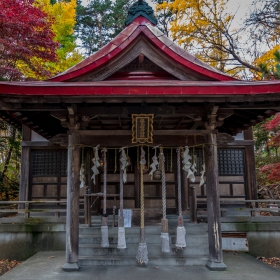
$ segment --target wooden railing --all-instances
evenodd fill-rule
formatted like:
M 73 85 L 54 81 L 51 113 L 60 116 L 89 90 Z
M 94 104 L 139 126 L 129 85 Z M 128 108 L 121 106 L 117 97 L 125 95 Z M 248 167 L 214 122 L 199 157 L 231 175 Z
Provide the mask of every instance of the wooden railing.
M 0 213 L 6 213 L 13 214 L 24 213 L 24 217 L 26 218 L 30 218 L 31 213 L 54 213 L 55 217 L 60 217 L 60 213 L 65 212 L 66 212 L 66 201 L 0 201 Z M 57 206 L 52 208 L 42 208 L 44 209 L 37 208 L 33 208 L 30 206 L 35 205 L 39 205 L 37 204 L 46 206 L 47 205 L 52 205 Z M 63 206 L 63 208 L 58 208 L 56 207 L 59 206 Z
M 234 200 L 230 200 L 220 201 L 220 204 L 226 204 L 228 205 L 233 204 L 231 205 L 240 204 L 246 204 L 246 207 L 235 207 L 229 208 L 221 207 L 221 216 L 224 217 L 226 216 L 226 212 L 228 211 L 249 212 L 253 218 L 254 217 L 260 214 L 260 212 L 268 212 L 272 214 L 280 213 L 280 200 L 271 199 L 267 199 L 267 200 L 262 199 L 260 200 L 239 200 L 241 201 Z M 260 205 L 262 205 L 265 204 L 265 207 L 260 207 Z
M 30 218 L 32 213 L 48 213 L 52 214 L 59 219 L 61 213 L 66 213 L 66 201 L 45 201 L 0 201 L 0 213 L 7 214 L 16 214 L 23 213 L 25 218 Z M 265 200 L 220 200 L 221 208 L 221 217 L 226 217 L 228 212 L 236 212 L 248 213 L 248 216 L 254 217 L 260 215 L 261 212 L 266 212 L 270 213 L 274 216 L 280 216 L 280 200 L 269 199 Z M 104 196 L 102 193 L 97 193 L 95 194 L 85 194 L 84 199 L 80 199 L 80 205 L 83 206 L 84 204 L 84 215 L 86 224 L 91 225 L 91 208 L 94 202 L 92 199 L 94 197 L 96 198 Z M 191 221 L 196 223 L 196 218 L 198 214 L 207 214 L 206 209 L 198 209 L 197 206 L 195 192 L 190 197 L 192 200 L 191 207 L 189 212 L 191 216 Z M 119 194 L 111 194 L 107 197 L 113 197 L 115 201 Z M 244 205 L 244 207 L 236 207 L 236 205 L 240 205 Z M 50 206 L 49 208 L 44 208 L 43 207 Z M 39 208 L 41 204 L 42 208 Z M 225 204 L 228 207 L 224 207 Z

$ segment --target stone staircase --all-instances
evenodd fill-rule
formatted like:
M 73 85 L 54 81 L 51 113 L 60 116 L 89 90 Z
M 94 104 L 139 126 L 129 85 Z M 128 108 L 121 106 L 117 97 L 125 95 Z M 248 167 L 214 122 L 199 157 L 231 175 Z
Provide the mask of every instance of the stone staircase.
M 186 235 L 186 241 L 187 247 L 183 250 L 179 250 L 175 249 L 177 220 L 174 215 L 174 218 L 169 218 L 169 231 L 171 242 L 171 253 L 161 253 L 161 225 L 147 226 L 145 229 L 149 261 L 148 266 L 180 266 L 201 265 L 205 265 L 208 260 L 209 251 L 208 246 L 207 224 L 203 223 L 199 224 L 191 224 L 185 221 Z M 101 227 L 100 219 L 94 218 L 92 228 L 81 224 L 79 238 L 79 262 L 80 266 L 101 266 L 116 265 L 121 266 L 132 265 L 136 265 L 136 256 L 138 249 L 140 231 L 140 227 L 125 228 L 126 240 L 127 249 L 117 249 L 117 239 L 118 227 L 109 227 L 109 248 L 101 248 Z M 110 219 L 108 224 L 111 225 Z

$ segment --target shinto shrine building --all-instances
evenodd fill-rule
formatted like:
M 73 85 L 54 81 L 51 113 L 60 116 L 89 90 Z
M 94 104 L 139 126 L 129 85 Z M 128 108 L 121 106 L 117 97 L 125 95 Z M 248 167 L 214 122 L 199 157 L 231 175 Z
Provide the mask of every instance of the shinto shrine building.
M 254 153 L 254 142 L 252 136 L 252 126 L 280 111 L 280 81 L 245 81 L 237 80 L 207 65 L 178 46 L 157 28 L 152 8 L 144 1 L 137 1 L 130 9 L 125 29 L 103 48 L 65 72 L 47 81 L 31 82 L 0 82 L 0 117 L 23 131 L 20 189 L 20 200 L 44 200 L 67 201 L 66 236 L 66 270 L 79 269 L 79 216 L 81 212 L 80 202 L 86 194 L 104 193 L 105 184 L 107 196 L 101 198 L 92 206 L 92 215 L 103 214 L 102 225 L 106 227 L 106 215 L 104 215 L 104 204 L 107 209 L 105 213 L 111 215 L 114 207 L 119 208 L 121 200 L 123 208 L 133 210 L 133 226 L 139 226 L 143 219 L 140 214 L 145 213 L 145 225 L 153 226 L 170 215 L 181 214 L 184 218 L 190 206 L 190 191 L 194 186 L 199 207 L 207 207 L 209 256 L 207 266 L 215 271 L 227 268 L 223 261 L 221 241 L 220 200 L 242 200 L 257 199 Z M 187 146 L 189 150 L 190 164 L 196 163 L 196 169 L 193 173 L 196 180 L 190 180 L 184 170 L 178 170 L 177 159 L 179 148 L 181 169 L 184 165 L 182 155 Z M 119 149 L 123 147 L 130 164 L 126 168 L 127 182 L 123 184 L 123 194 L 120 198 L 120 180 Z M 160 179 L 151 179 L 149 167 L 153 162 L 156 145 L 158 156 L 163 155 Z M 105 152 L 105 162 L 97 162 L 104 166 L 94 178 L 92 168 L 96 150 L 103 161 Z M 141 244 L 144 244 L 144 230 L 141 223 Z M 164 224 L 163 232 L 168 233 L 168 225 Z M 204 169 L 202 176 L 205 182 L 201 184 L 201 173 Z M 178 192 L 178 181 L 181 188 Z

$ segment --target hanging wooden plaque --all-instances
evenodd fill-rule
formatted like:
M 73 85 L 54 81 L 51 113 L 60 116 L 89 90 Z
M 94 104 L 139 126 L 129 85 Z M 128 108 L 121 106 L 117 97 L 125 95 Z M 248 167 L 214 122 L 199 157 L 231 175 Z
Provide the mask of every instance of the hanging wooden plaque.
M 147 143 L 153 143 L 153 121 L 154 115 L 152 114 L 132 114 L 132 143 L 142 143 L 140 144 Z

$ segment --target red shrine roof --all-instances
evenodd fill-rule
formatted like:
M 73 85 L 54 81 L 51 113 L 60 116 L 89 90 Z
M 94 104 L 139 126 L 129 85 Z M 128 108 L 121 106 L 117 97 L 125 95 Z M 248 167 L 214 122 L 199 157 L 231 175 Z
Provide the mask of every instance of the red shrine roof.
M 105 46 L 98 51 L 75 66 L 48 81 L 30 82 L 0 82 L 0 95 L 20 96 L 108 96 L 112 95 L 119 96 L 173 96 L 178 95 L 182 96 L 195 95 L 207 96 L 212 95 L 216 96 L 223 95 L 278 95 L 280 92 L 280 81 L 243 81 L 237 80 L 211 67 L 190 54 L 178 46 L 160 31 L 145 17 L 139 16 L 122 31 L 118 36 Z M 93 72 L 101 67 L 108 64 L 111 60 L 123 53 L 135 40 L 143 35 L 147 39 L 159 50 L 174 61 L 181 65 L 190 72 L 198 73 L 198 77 L 205 77 L 205 80 L 192 81 L 179 79 L 175 80 L 153 80 L 141 79 L 141 74 L 137 80 L 128 80 L 122 79 L 91 81 L 82 82 L 78 79 L 87 73 Z M 106 69 L 110 69 L 110 64 Z
M 223 73 L 201 61 L 177 45 L 152 24 L 149 20 L 142 16 L 139 16 L 131 23 L 118 35 L 110 42 L 105 46 L 89 57 L 63 73 L 49 80 L 52 81 L 65 81 L 73 79 L 95 70 L 101 67 L 125 51 L 135 40 L 141 36 L 143 36 L 151 42 L 156 48 L 160 50 L 168 57 L 185 67 L 189 70 L 213 80 L 223 81 L 236 80 L 233 78 Z
M 229 95 L 260 95 L 262 94 L 279 95 L 280 91 L 280 81 L 260 81 L 256 82 L 246 81 L 233 81 L 221 82 L 197 81 L 195 82 L 185 81 L 116 81 L 103 81 L 99 82 L 70 82 L 0 82 L 0 95 L 14 95 L 37 96 L 113 96 L 171 96 L 178 95 L 182 96 L 193 95 Z

